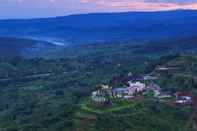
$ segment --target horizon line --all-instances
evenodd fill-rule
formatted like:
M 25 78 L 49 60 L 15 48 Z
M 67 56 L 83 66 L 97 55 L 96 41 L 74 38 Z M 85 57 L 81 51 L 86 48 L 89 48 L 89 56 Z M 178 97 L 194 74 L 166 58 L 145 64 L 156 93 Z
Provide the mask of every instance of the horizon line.
M 109 11 L 101 12 L 103 11 L 98 12 L 94 12 L 78 13 L 70 14 L 60 15 L 54 16 L 38 17 L 33 17 L 25 18 L 23 17 L 19 18 L 21 17 L 17 18 L 3 18 L 1 19 L 0 17 L 0 21 L 4 21 L 15 20 L 15 21 L 20 20 L 30 20 L 45 19 L 55 18 L 66 17 L 72 16 L 85 15 L 101 14 L 115 14 L 130 13 L 150 13 L 165 12 L 181 11 L 197 11 L 197 9 L 184 9 L 180 8 L 180 9 L 159 10 L 135 10 L 131 11 L 133 10 L 129 11 Z

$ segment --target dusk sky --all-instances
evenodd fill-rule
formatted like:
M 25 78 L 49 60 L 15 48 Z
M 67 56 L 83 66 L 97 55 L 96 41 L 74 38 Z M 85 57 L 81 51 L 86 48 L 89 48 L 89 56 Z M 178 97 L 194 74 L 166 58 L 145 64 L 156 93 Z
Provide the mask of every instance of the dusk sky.
M 75 14 L 87 13 L 96 12 L 112 12 L 133 11 L 149 11 L 164 10 L 185 9 L 197 9 L 197 0 L 0 0 L 0 19 L 15 18 L 30 18 L 49 17 L 66 15 Z

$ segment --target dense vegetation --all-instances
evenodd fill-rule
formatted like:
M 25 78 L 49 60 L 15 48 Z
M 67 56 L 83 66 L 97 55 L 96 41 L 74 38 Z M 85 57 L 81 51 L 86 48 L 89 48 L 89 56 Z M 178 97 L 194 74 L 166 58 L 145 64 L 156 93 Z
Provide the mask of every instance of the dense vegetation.
M 154 71 L 154 74 L 158 75 L 161 77 L 160 81 L 160 85 L 166 90 L 176 91 L 178 90 L 187 91 L 191 91 L 196 92 L 197 90 L 197 69 L 197 59 L 196 55 L 185 55 L 183 56 L 176 57 L 172 60 L 173 59 L 169 59 L 169 61 L 164 64 L 162 64 L 162 66 L 169 67 L 173 67 L 176 69 L 169 71 Z
M 167 131 L 165 130 L 171 131 L 175 131 L 179 130 L 183 131 L 187 131 L 191 130 L 191 125 L 189 122 L 189 111 L 187 110 L 179 109 L 175 109 L 166 105 L 150 101 L 144 101 L 146 102 L 138 103 L 135 106 L 135 107 L 120 111 L 109 114 L 110 113 L 99 115 L 94 125 L 92 130 L 99 131 L 111 130 L 116 131 L 128 130 L 131 131 L 148 131 L 146 130 L 153 131 L 157 130 L 162 131 Z
M 110 58 L 111 62 L 108 62 L 107 56 L 100 56 L 95 54 L 88 57 L 84 56 L 80 57 L 68 58 L 54 60 L 36 59 L 27 60 L 20 58 L 2 59 L 0 64 L 1 76 L 0 84 L 1 86 L 0 93 L 1 91 L 0 105 L 1 109 L 0 114 L 0 128 L 6 130 L 41 130 L 39 131 L 49 130 L 53 131 L 58 129 L 60 131 L 66 129 L 70 130 L 77 126 L 74 125 L 74 113 L 79 109 L 78 105 L 82 98 L 88 96 L 95 86 L 101 83 L 108 82 L 113 76 L 128 72 L 130 70 L 136 70 L 139 64 L 145 62 L 137 58 L 134 61 L 133 56 L 128 58 L 127 62 L 124 62 L 121 58 L 117 59 L 115 55 Z M 145 69 L 140 67 L 141 69 Z
M 191 123 L 188 122 L 190 109 L 175 109 L 164 104 L 156 103 L 153 101 L 146 101 L 136 104 L 135 108 L 128 109 L 107 114 L 93 115 L 94 119 L 94 122 L 84 121 L 85 123 L 78 118 L 78 113 L 82 113 L 79 105 L 83 99 L 87 97 L 96 86 L 102 83 L 109 83 L 114 76 L 122 76 L 127 75 L 128 72 L 133 72 L 134 74 L 157 73 L 155 70 L 158 65 L 169 66 L 178 66 L 185 75 L 181 75 L 186 82 L 191 80 L 184 78 L 190 75 L 195 76 L 197 60 L 195 55 L 190 56 L 186 55 L 176 55 L 164 56 L 170 53 L 167 51 L 161 52 L 160 47 L 155 43 L 153 46 L 143 45 L 134 46 L 128 43 L 124 44 L 111 44 L 98 44 L 84 45 L 66 48 L 59 59 L 46 59 L 42 58 L 26 59 L 19 57 L 12 58 L 4 57 L 0 59 L 0 130 L 11 131 L 33 131 L 37 130 L 42 131 L 62 131 L 67 130 L 69 131 L 78 129 L 86 131 L 97 130 L 101 131 L 110 130 L 118 131 L 123 130 L 144 131 L 165 130 L 174 131 L 178 130 L 185 131 L 190 131 Z M 160 85 L 167 83 L 167 85 L 162 88 L 169 88 L 165 90 L 175 90 L 185 89 L 189 86 L 179 88 L 182 83 L 178 83 L 183 80 L 176 77 L 174 77 L 180 74 L 166 74 L 173 77 L 166 77 L 165 72 L 162 80 L 161 78 Z M 196 86 L 192 85 L 189 89 L 196 90 Z M 129 115 L 121 118 L 121 114 L 127 114 Z M 153 49 L 153 52 L 146 52 L 150 49 Z M 191 53 L 191 50 L 187 50 L 189 51 L 184 53 Z M 195 45 L 193 43 L 192 48 L 193 50 Z M 192 77 L 193 81 L 196 77 Z M 169 48 L 173 50 L 175 48 Z

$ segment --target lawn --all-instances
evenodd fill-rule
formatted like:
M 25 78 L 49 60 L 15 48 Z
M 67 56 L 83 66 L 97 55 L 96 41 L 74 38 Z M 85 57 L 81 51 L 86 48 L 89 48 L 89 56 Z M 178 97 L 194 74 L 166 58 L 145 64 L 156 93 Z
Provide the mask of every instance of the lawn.
M 131 108 L 135 106 L 135 103 L 133 101 L 123 100 L 114 100 L 112 101 L 112 105 L 110 106 L 100 105 L 94 106 L 96 105 L 91 104 L 91 100 L 89 99 L 87 99 L 83 101 L 80 105 L 82 110 L 93 113 L 100 114 L 112 112 L 114 112 L 126 109 Z

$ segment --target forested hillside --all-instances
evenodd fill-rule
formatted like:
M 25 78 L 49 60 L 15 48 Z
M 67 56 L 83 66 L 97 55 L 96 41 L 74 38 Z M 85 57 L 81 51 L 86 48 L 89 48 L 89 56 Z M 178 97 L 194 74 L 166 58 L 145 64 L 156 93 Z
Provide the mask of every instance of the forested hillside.
M 197 33 L 196 27 L 195 29 L 194 26 L 197 22 L 197 12 L 194 10 L 174 10 L 176 11 L 152 12 L 138 12 L 116 13 L 108 13 L 76 15 L 66 16 L 54 18 L 39 19 L 27 20 L 6 20 L 0 21 L 0 36 L 5 36 L 26 37 L 24 38 L 34 37 L 38 39 L 48 40 L 62 40 L 68 43 L 73 44 L 81 44 L 99 42 L 114 42 L 146 40 L 151 40 L 167 38 L 175 38 L 191 36 Z
M 168 58 L 168 61 L 164 63 L 157 63 L 157 67 L 155 67 L 155 69 L 153 73 L 156 75 L 158 75 L 161 77 L 160 86 L 161 84 L 164 90 L 174 91 L 178 90 L 183 91 L 192 91 L 195 93 L 197 93 L 197 71 L 197 56 L 195 55 L 185 55 L 183 56 L 178 56 L 172 59 L 173 58 Z M 170 68 L 174 68 L 173 70 L 169 71 L 158 71 L 159 66 L 160 67 Z

